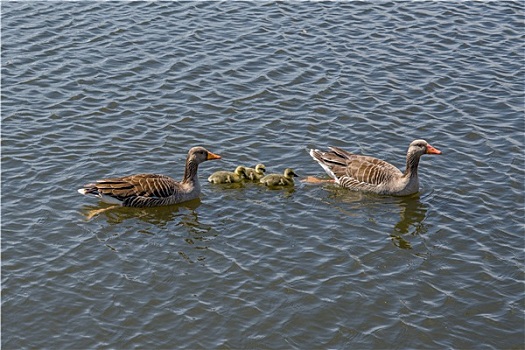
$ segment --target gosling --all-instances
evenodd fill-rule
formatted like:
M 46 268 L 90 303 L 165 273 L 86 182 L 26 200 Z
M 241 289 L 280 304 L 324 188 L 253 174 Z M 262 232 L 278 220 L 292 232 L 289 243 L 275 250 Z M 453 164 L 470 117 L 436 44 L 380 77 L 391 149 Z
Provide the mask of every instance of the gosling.
M 260 179 L 260 183 L 270 187 L 283 186 L 294 186 L 294 178 L 299 176 L 290 168 L 284 169 L 284 175 L 276 174 L 271 174 L 267 175 Z
M 252 181 L 257 181 L 257 182 L 262 178 L 264 177 L 266 169 L 264 165 L 262 164 L 257 164 L 255 168 L 246 168 L 246 178 Z
M 247 177 L 246 174 L 246 168 L 242 166 L 238 166 L 234 172 L 224 171 L 218 171 L 212 174 L 208 177 L 208 181 L 215 184 L 239 183 L 243 181 L 243 179 Z

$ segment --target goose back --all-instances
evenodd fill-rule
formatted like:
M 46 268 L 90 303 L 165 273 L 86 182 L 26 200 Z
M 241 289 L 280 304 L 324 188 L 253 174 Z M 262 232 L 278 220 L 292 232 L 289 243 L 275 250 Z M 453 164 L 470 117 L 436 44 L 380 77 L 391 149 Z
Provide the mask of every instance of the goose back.
M 106 202 L 132 207 L 149 207 L 174 204 L 194 199 L 198 197 L 200 192 L 200 185 L 196 179 L 193 183 L 192 192 L 188 191 L 188 185 L 177 181 L 168 176 L 156 174 L 136 174 L 130 176 L 115 178 L 102 179 L 93 184 L 87 185 L 84 188 L 85 194 L 91 194 L 99 197 Z

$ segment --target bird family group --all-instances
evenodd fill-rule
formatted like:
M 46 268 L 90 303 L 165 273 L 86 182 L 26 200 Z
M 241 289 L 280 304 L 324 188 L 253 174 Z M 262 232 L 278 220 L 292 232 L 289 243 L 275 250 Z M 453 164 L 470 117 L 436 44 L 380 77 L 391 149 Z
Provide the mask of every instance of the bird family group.
M 406 196 L 419 192 L 418 167 L 421 155 L 430 154 L 438 155 L 442 153 L 424 140 L 414 140 L 409 146 L 406 157 L 406 167 L 404 171 L 385 161 L 369 156 L 355 154 L 336 147 L 331 147 L 326 151 L 311 149 L 309 153 L 332 179 L 324 180 L 310 176 L 306 178 L 306 182 L 322 183 L 329 182 L 348 189 L 382 195 Z M 186 160 L 184 176 L 181 182 L 177 181 L 168 176 L 155 174 L 138 174 L 122 177 L 102 179 L 85 185 L 77 191 L 82 194 L 95 196 L 107 203 L 130 207 L 150 207 L 176 204 L 198 198 L 200 194 L 200 187 L 197 174 L 199 164 L 209 160 L 222 159 L 219 155 L 213 153 L 202 147 L 194 147 L 189 150 Z M 208 181 L 217 184 L 237 183 L 248 180 L 260 183 L 270 187 L 278 188 L 294 186 L 294 178 L 298 175 L 290 168 L 285 169 L 284 174 L 273 174 L 265 175 L 265 168 L 264 164 L 258 164 L 255 168 L 237 167 L 233 172 L 227 171 L 218 171 L 209 176 Z

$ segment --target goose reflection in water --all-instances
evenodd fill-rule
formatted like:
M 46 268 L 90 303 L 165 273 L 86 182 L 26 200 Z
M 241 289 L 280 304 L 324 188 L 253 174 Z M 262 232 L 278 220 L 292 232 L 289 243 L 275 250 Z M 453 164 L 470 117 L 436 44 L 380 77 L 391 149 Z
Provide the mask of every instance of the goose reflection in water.
M 426 204 L 420 201 L 419 195 L 417 194 L 412 196 L 403 198 L 399 200 L 400 214 L 400 219 L 394 227 L 390 236 L 394 245 L 403 249 L 412 249 L 411 243 L 403 237 L 409 234 L 413 236 L 417 236 L 426 233 L 427 229 L 424 223 L 427 214 L 428 208 Z
M 158 232 L 158 228 L 175 235 L 183 240 L 184 244 L 180 245 L 176 244 L 178 248 L 178 254 L 189 263 L 205 260 L 201 253 L 207 248 L 207 243 L 214 234 L 211 226 L 200 223 L 196 209 L 202 204 L 199 198 L 176 205 L 148 208 L 133 208 L 117 206 L 107 206 L 104 204 L 97 206 L 85 206 L 82 211 L 86 218 L 90 219 L 97 217 L 104 220 L 111 225 L 118 225 L 124 223 L 129 220 L 139 220 L 155 227 L 151 231 L 145 225 L 139 225 L 144 228 L 137 232 L 129 232 L 129 225 L 124 225 L 125 230 L 122 235 L 132 234 L 136 233 L 150 235 L 152 239 L 157 235 L 153 232 Z M 98 241 L 102 242 L 106 247 L 113 251 L 119 252 L 118 245 L 124 241 L 119 239 L 120 235 L 114 235 L 108 236 L 98 231 L 94 233 Z M 195 252 L 200 252 L 196 258 L 191 258 Z M 164 242 L 165 237 L 161 235 L 158 238 Z M 183 251 L 190 247 L 190 251 Z M 173 227 L 180 227 L 180 230 Z
M 381 222 L 385 217 L 385 213 L 399 212 L 400 217 L 392 229 L 390 237 L 394 245 L 399 248 L 406 249 L 412 249 L 412 245 L 407 239 L 407 235 L 418 236 L 425 233 L 427 229 L 424 223 L 429 206 L 420 200 L 420 193 L 405 197 L 389 197 L 380 196 L 358 192 L 352 192 L 341 188 L 330 186 L 331 194 L 327 197 L 339 203 L 351 204 L 351 208 L 346 208 L 339 206 L 338 210 L 349 216 L 356 217 L 361 216 L 364 210 L 368 208 L 374 208 L 372 212 L 377 213 L 377 207 L 379 204 L 382 208 L 378 211 L 382 214 Z M 375 216 L 370 219 L 375 222 L 379 220 Z M 329 205 L 333 206 L 335 202 L 331 201 Z
M 102 216 L 111 224 L 119 224 L 130 219 L 138 219 L 145 222 L 159 226 L 164 226 L 167 222 L 172 222 L 175 218 L 189 215 L 194 217 L 193 221 L 198 223 L 196 210 L 201 204 L 201 200 L 199 198 L 179 204 L 167 206 L 148 208 L 136 208 L 117 206 L 113 206 L 102 203 L 96 206 L 88 205 L 84 206 L 81 213 L 85 216 L 86 220 L 90 220 L 98 216 Z

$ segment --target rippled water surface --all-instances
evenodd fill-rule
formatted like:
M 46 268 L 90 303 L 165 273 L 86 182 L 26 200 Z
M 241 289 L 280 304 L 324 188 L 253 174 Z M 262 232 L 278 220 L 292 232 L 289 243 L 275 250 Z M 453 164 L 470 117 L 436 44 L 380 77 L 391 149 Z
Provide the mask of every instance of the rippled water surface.
M 2 348 L 123 348 L 204 348 L 374 349 L 435 348 L 523 349 L 524 339 L 524 11 L 523 2 L 179 2 L 2 2 Z M 292 191 L 272 191 L 253 184 L 223 188 L 204 181 L 212 171 L 263 162 L 271 173 L 291 167 L 302 176 L 324 176 L 323 171 L 309 156 L 306 148 L 332 145 L 381 158 L 403 168 L 408 143 L 422 137 L 444 152 L 442 156 L 424 156 L 420 165 L 420 194 L 405 198 L 364 195 L 329 186 L 297 184 Z M 187 149 L 197 144 L 223 156 L 223 160 L 203 163 L 199 170 L 203 189 L 201 199 L 178 206 L 146 209 L 122 208 L 89 215 L 108 206 L 75 192 L 82 184 L 104 177 L 151 171 L 181 178 Z

